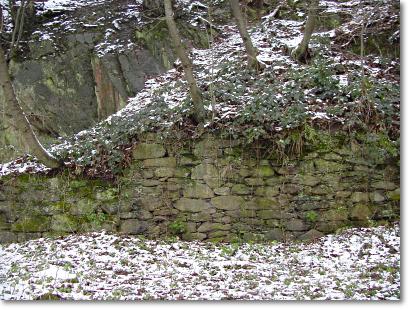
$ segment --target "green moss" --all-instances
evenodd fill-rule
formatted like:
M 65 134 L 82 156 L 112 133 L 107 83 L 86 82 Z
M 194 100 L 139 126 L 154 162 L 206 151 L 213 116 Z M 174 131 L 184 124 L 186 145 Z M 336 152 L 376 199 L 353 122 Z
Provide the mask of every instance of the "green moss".
M 80 189 L 84 187 L 87 187 L 89 185 L 87 181 L 85 180 L 72 180 L 69 185 L 71 189 L 76 190 L 76 189 Z
M 36 215 L 34 215 L 29 217 L 25 217 L 20 219 L 12 225 L 12 231 L 27 232 L 44 232 L 50 229 L 50 218 L 46 216 Z
M 96 193 L 96 198 L 97 200 L 105 202 L 112 201 L 118 198 L 119 191 L 118 188 L 110 188 L 103 190 L 99 189 Z
M 62 200 L 51 204 L 51 206 L 52 208 L 55 213 L 68 213 L 72 210 L 73 206 L 72 204 L 67 202 L 68 201 Z
M 134 33 L 137 40 L 145 45 L 158 60 L 160 60 L 166 69 L 172 69 L 172 64 L 175 60 L 173 49 L 171 49 L 171 41 L 165 20 L 161 20 L 139 30 Z M 195 46 L 202 48 L 208 47 L 208 40 L 205 32 L 189 26 L 182 22 L 177 21 L 178 27 L 182 37 L 190 39 Z
M 392 191 L 391 191 L 387 193 L 388 198 L 394 201 L 400 201 L 400 189 Z
M 51 229 L 52 231 L 63 232 L 70 232 L 72 233 L 77 231 L 78 230 L 79 222 L 78 224 L 79 218 L 77 217 L 72 215 L 66 214 L 57 214 L 52 217 L 51 224 Z
M 258 177 L 269 177 L 274 175 L 275 173 L 272 167 L 265 165 L 267 166 L 260 166 L 255 168 L 255 170 L 254 175 Z
M 305 219 L 310 222 L 316 222 L 318 219 L 318 213 L 312 210 L 311 210 L 305 213 Z
M 172 235 L 178 236 L 184 234 L 187 230 L 187 225 L 185 221 L 185 219 L 179 218 L 169 224 L 169 226 L 168 226 Z

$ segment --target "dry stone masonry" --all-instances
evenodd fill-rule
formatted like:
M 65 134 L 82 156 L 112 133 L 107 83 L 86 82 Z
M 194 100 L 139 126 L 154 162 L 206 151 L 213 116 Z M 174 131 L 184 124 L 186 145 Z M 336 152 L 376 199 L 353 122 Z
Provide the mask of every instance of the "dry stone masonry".
M 257 145 L 252 147 L 244 146 L 238 141 L 220 139 L 210 136 L 177 148 L 147 135 L 133 150 L 133 162 L 122 177 L 114 184 L 105 181 L 80 179 L 64 174 L 51 177 L 31 175 L 0 178 L 0 242 L 5 243 L 47 236 L 58 236 L 69 233 L 90 231 L 102 229 L 128 234 L 140 234 L 150 238 L 177 236 L 185 240 L 231 241 L 238 240 L 268 241 L 273 240 L 313 239 L 346 227 L 355 226 L 366 226 L 398 220 L 400 215 L 399 163 L 393 161 L 376 164 L 363 156 L 363 150 L 346 146 L 326 152 L 312 151 L 297 159 L 282 165 L 272 158 L 254 155 L 263 153 Z

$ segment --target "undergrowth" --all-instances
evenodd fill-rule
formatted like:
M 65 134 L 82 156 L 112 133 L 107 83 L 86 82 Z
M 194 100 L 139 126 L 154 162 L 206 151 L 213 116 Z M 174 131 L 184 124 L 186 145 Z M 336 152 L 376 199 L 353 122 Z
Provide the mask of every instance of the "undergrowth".
M 332 148 L 329 141 L 315 131 L 324 131 L 334 135 L 341 133 L 360 140 L 363 134 L 373 133 L 374 138 L 365 139 L 364 143 L 372 143 L 379 148 L 384 147 L 386 155 L 397 155 L 400 118 L 400 90 L 398 84 L 387 80 L 360 76 L 359 70 L 346 67 L 342 70 L 329 59 L 318 56 L 308 65 L 292 67 L 285 71 L 277 72 L 272 69 L 267 69 L 258 76 L 241 63 L 231 62 L 224 62 L 212 79 L 216 87 L 211 88 L 204 82 L 200 82 L 206 107 L 213 105 L 213 116 L 209 115 L 204 132 L 211 132 L 233 139 L 242 139 L 247 145 L 259 141 L 271 141 L 277 148 L 279 158 L 287 158 L 290 153 L 298 155 L 302 154 L 304 145 L 313 143 Z M 130 152 L 139 135 L 145 132 L 156 132 L 159 138 L 185 139 L 199 137 L 196 125 L 190 116 L 190 97 L 175 107 L 171 107 L 163 100 L 166 94 L 176 90 L 168 84 L 159 87 L 153 92 L 150 104 L 142 107 L 132 113 L 117 114 L 113 115 L 92 130 L 78 134 L 68 145 L 57 147 L 55 151 L 60 158 L 65 158 L 76 171 L 92 176 L 102 175 L 114 179 L 130 161 Z

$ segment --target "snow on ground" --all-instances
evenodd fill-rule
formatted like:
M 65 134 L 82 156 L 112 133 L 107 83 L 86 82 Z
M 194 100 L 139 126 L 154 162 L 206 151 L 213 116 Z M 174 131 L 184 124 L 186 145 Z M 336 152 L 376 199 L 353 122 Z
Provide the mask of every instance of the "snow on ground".
M 310 243 L 234 244 L 218 244 L 194 242 L 147 240 L 134 236 L 121 236 L 103 232 L 69 236 L 58 239 L 41 239 L 0 247 L 0 300 L 27 300 L 43 298 L 53 298 L 76 300 L 150 300 L 154 299 L 177 300 L 212 300 L 231 299 L 254 300 L 378 300 L 383 299 L 400 300 L 400 226 L 396 224 L 392 227 L 350 229 L 335 235 L 329 235 Z

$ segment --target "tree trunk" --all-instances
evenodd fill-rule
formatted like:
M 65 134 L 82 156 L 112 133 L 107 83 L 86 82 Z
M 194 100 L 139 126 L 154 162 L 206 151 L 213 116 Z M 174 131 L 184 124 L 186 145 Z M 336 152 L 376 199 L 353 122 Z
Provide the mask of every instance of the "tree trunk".
M 14 120 L 14 125 L 22 136 L 30 150 L 38 159 L 42 163 L 48 167 L 53 168 L 59 167 L 61 163 L 44 149 L 37 138 L 25 114 L 16 98 L 9 74 L 6 58 L 3 48 L 0 45 L 0 86 L 2 87 L 5 101 Z
M 194 108 L 194 117 L 199 124 L 205 119 L 205 110 L 203 105 L 202 96 L 195 79 L 193 73 L 193 65 L 182 43 L 180 35 L 173 17 L 173 12 L 171 0 L 164 0 L 164 7 L 165 11 L 166 21 L 173 44 L 176 50 L 177 55 L 181 61 L 184 71 L 185 77 L 188 83 L 189 87 L 190 94 L 193 102 Z
M 248 61 L 248 66 L 257 70 L 261 69 L 261 64 L 258 62 L 257 57 L 258 51 L 253 45 L 252 41 L 247 31 L 246 26 L 245 20 L 241 12 L 239 2 L 238 0 L 230 0 L 231 9 L 234 17 L 246 50 Z
M 319 0 L 311 0 L 310 7 L 309 6 L 308 16 L 305 27 L 304 35 L 302 40 L 298 46 L 291 52 L 291 55 L 295 60 L 306 63 L 308 56 L 308 45 L 315 27 L 317 17 L 317 13 L 319 5 Z

